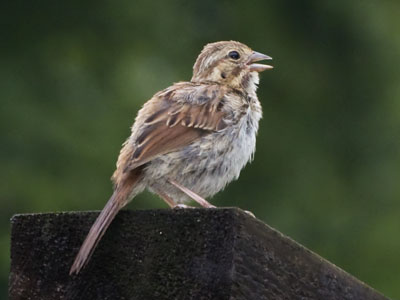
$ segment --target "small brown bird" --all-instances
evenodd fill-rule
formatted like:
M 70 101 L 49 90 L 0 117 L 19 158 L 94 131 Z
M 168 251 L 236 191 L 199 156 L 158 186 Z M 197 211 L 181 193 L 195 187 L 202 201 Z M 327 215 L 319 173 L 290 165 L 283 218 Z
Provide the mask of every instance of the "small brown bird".
M 70 274 L 78 273 L 87 263 L 100 240 L 116 214 L 135 196 L 146 188 L 158 195 L 171 207 L 185 207 L 184 203 L 191 198 L 204 207 L 214 207 L 203 198 L 212 196 L 222 189 L 231 181 L 238 178 L 241 170 L 254 155 L 259 120 L 262 116 L 261 106 L 256 94 L 257 85 L 259 81 L 258 73 L 271 68 L 272 66 L 254 63 L 261 60 L 268 60 L 272 57 L 251 50 L 247 45 L 234 41 L 224 41 L 207 44 L 198 57 L 193 68 L 193 76 L 190 82 L 179 82 L 155 94 L 140 110 L 132 127 L 131 135 L 124 144 L 119 156 L 116 170 L 112 177 L 114 184 L 114 192 L 90 230 L 78 253 L 70 270 Z

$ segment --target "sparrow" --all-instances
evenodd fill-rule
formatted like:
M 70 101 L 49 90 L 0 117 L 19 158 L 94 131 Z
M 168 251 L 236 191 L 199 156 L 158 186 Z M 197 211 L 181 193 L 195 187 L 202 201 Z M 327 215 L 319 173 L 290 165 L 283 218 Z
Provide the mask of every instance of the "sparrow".
M 254 157 L 257 133 L 262 113 L 261 105 L 256 94 L 260 72 L 274 68 L 269 65 L 255 63 L 262 60 L 271 60 L 269 56 L 254 51 L 244 44 L 234 41 L 221 41 L 208 44 L 203 48 L 194 65 L 192 79 L 188 82 L 179 82 L 157 93 L 145 103 L 138 113 L 131 130 L 131 134 L 124 144 L 120 152 L 112 179 L 114 186 L 114 192 L 94 223 L 82 245 L 70 269 L 70 275 L 79 273 L 89 260 L 95 248 L 116 215 L 125 205 L 146 188 L 160 197 L 172 208 L 185 207 L 188 200 L 193 199 L 203 207 L 215 207 L 204 199 L 220 191 L 230 182 L 238 178 L 241 170 Z

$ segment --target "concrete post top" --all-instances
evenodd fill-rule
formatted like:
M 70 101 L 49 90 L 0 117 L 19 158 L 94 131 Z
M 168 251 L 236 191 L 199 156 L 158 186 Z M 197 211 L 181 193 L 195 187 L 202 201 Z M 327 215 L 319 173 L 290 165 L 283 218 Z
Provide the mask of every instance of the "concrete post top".
M 326 299 L 388 299 L 352 276 L 270 227 L 237 208 L 124 211 L 119 213 L 100 243 L 87 267 L 77 276 L 68 276 L 69 269 L 79 247 L 99 212 L 77 212 L 15 215 L 12 220 L 11 270 L 9 288 L 9 299 L 87 299 L 180 299 L 184 300 L 197 299 Z

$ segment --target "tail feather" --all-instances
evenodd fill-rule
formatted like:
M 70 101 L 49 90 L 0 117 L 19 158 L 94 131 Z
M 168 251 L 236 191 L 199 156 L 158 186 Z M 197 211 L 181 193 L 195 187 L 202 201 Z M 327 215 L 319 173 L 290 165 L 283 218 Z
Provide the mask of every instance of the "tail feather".
M 111 223 L 119 211 L 121 209 L 127 204 L 132 193 L 134 187 L 140 178 L 141 174 L 141 169 L 137 169 L 130 172 L 130 173 L 121 184 L 117 187 L 105 206 L 92 226 L 77 255 L 71 268 L 69 274 L 78 274 L 87 263 L 91 257 L 96 247 Z
M 123 202 L 118 201 L 118 191 L 116 190 L 105 206 L 100 214 L 91 228 L 78 253 L 70 270 L 69 274 L 71 275 L 75 273 L 78 274 L 83 267 L 87 264 L 100 240 L 103 236 L 105 232 L 119 211 L 123 206 Z

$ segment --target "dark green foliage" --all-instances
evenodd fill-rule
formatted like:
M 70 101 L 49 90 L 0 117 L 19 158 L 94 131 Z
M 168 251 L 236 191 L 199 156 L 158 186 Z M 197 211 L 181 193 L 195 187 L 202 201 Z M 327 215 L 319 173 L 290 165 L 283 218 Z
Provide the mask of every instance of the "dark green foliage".
M 400 225 L 400 42 L 400 2 L 396 1 L 206 1 L 168 1 L 157 3 L 145 1 L 5 1 L 0 6 L 0 128 L 1 132 L 0 257 L 1 294 L 6 294 L 9 268 L 9 219 L 14 213 L 72 210 L 101 209 L 111 194 L 110 178 L 121 144 L 129 134 L 129 129 L 140 106 L 156 92 L 177 81 L 190 79 L 192 66 L 204 43 L 233 38 L 273 57 L 275 69 L 262 74 L 259 95 L 264 109 L 254 162 L 243 171 L 240 179 L 211 201 L 218 206 L 238 206 L 252 211 L 260 218 L 390 297 L 400 297 L 400 240 L 398 232 Z M 160 199 L 145 193 L 135 199 L 129 208 L 166 207 Z

